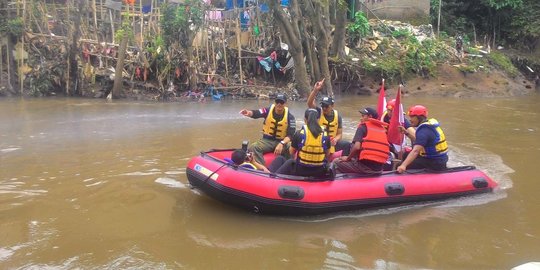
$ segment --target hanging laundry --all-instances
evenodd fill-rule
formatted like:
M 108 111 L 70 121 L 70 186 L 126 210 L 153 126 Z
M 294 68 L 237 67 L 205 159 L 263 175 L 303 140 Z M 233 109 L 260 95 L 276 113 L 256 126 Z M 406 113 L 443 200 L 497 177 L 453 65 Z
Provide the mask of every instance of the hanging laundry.
M 143 5 L 142 8 L 142 12 L 145 14 L 150 13 L 152 10 L 152 5 Z
M 257 56 L 257 59 L 266 71 L 266 72 L 270 72 L 272 68 L 272 64 L 273 65 L 279 70 L 283 69 L 282 68 L 279 62 L 278 60 L 277 62 L 277 54 L 274 50 L 268 57 Z
M 294 60 L 291 56 L 291 59 L 290 57 L 287 63 L 281 70 L 285 75 L 286 71 L 294 67 Z

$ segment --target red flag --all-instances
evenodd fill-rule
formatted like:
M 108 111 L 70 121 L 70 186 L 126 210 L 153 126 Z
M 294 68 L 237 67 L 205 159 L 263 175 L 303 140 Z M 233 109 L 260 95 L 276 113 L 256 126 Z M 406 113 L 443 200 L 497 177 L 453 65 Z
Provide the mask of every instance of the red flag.
M 404 125 L 404 120 L 403 107 L 401 103 L 401 84 L 398 89 L 396 99 L 396 103 L 392 111 L 392 115 L 390 121 L 388 131 L 388 141 L 393 144 L 401 146 L 404 140 L 404 135 L 400 131 L 398 127 Z
M 386 103 L 385 92 L 384 83 L 384 79 L 382 79 L 382 82 L 379 94 L 377 108 L 377 112 L 379 116 L 380 119 L 382 119 L 384 111 L 386 110 Z

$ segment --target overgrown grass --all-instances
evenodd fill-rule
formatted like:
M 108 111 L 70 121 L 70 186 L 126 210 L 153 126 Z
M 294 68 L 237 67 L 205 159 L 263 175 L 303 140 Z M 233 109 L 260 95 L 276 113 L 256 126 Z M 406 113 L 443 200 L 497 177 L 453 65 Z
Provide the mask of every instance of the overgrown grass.
M 421 42 L 408 30 L 396 30 L 391 35 L 398 40 L 399 44 L 392 43 L 387 39 L 383 40 L 378 48 L 381 56 L 363 61 L 363 66 L 366 71 L 370 73 L 378 74 L 390 80 L 397 79 L 398 75 L 402 79 L 414 75 L 426 77 L 435 77 L 438 64 L 447 60 L 449 56 L 447 52 L 446 45 L 443 41 L 434 39 L 427 39 Z
M 489 61 L 494 65 L 501 69 L 510 76 L 512 77 L 516 77 L 519 73 L 518 69 L 514 66 L 509 57 L 508 57 L 502 53 L 497 51 L 492 51 L 488 56 Z

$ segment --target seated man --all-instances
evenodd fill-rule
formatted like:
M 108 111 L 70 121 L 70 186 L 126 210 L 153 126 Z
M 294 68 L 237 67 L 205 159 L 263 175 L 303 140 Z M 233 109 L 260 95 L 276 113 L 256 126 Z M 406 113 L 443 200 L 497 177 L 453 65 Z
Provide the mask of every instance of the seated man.
M 342 173 L 381 173 L 389 156 L 389 145 L 385 127 L 388 125 L 378 119 L 378 114 L 374 108 L 364 108 L 359 111 L 362 115 L 361 122 L 356 131 L 353 141 L 353 146 L 349 156 L 343 156 L 333 161 L 337 172 Z
M 331 143 L 330 154 L 341 151 L 344 156 L 348 155 L 350 150 L 350 142 L 342 140 L 342 117 L 334 107 L 335 100 L 329 96 L 323 97 L 320 103 L 320 107 L 317 106 L 315 100 L 318 93 L 322 90 L 325 79 L 323 79 L 315 84 L 308 98 L 307 102 L 308 108 L 316 109 L 320 113 L 319 124 L 324 127 L 324 128 L 327 133 Z
M 270 172 L 265 166 L 259 163 L 255 160 L 254 159 L 252 154 L 245 151 L 241 149 L 236 149 L 231 155 L 231 160 L 232 160 L 234 164 L 238 165 L 238 166 L 250 169 L 259 170 L 266 172 Z
M 417 127 L 416 132 L 416 139 L 413 145 L 413 148 L 407 157 L 397 169 L 398 173 L 403 173 L 407 168 L 414 169 L 420 169 L 425 168 L 433 170 L 445 170 L 448 159 L 448 146 L 446 142 L 445 136 L 436 119 L 427 119 L 428 111 L 424 106 L 418 105 L 409 108 L 409 115 L 412 126 Z
M 329 155 L 330 142 L 326 132 L 324 130 L 319 124 L 319 114 L 317 110 L 313 109 L 307 109 L 305 112 L 305 125 L 298 131 L 294 135 L 291 143 L 290 150 L 291 157 L 296 155 L 296 158 L 287 160 L 275 173 L 283 174 L 305 176 L 322 176 L 326 174 L 326 166 L 327 158 Z
M 288 145 L 296 129 L 296 124 L 294 116 L 291 113 L 286 105 L 287 97 L 283 94 L 278 94 L 275 99 L 275 103 L 268 107 L 257 110 L 250 110 L 244 109 L 240 111 L 240 114 L 255 119 L 264 118 L 263 125 L 263 135 L 261 139 L 251 144 L 248 150 L 253 153 L 256 161 L 260 164 L 266 165 L 263 154 L 273 152 L 277 155 L 282 155 L 288 158 L 289 156 Z

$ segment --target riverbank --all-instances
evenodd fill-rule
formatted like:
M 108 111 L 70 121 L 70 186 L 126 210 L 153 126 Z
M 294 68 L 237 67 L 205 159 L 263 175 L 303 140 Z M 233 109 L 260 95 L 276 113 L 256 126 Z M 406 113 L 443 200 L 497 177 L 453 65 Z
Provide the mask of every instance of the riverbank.
M 405 81 L 403 92 L 404 96 L 427 96 L 438 97 L 471 98 L 485 97 L 485 98 L 518 96 L 527 95 L 538 91 L 539 87 L 535 82 L 528 79 L 520 73 L 514 78 L 510 77 L 503 71 L 493 68 L 488 72 L 481 71 L 472 73 L 461 71 L 455 66 L 445 64 L 437 66 L 437 76 L 427 78 L 415 77 Z M 294 99 L 300 98 L 291 84 L 279 87 L 270 85 L 266 86 L 256 85 L 247 85 L 230 88 L 222 92 L 226 94 L 225 98 L 244 99 L 271 99 L 276 92 L 284 92 Z M 125 86 L 123 98 L 136 100 L 180 102 L 185 101 L 196 101 L 202 98 L 201 93 L 179 93 L 163 98 L 157 90 Z M 380 87 L 380 82 L 378 78 L 365 76 L 359 84 L 360 88 L 343 89 L 344 92 L 353 92 L 363 95 L 376 94 Z M 88 98 L 106 98 L 100 85 L 93 85 L 94 90 L 86 91 Z M 394 95 L 398 86 L 387 82 L 386 87 L 388 95 Z M 6 86 L 7 79 L 4 73 L 3 80 L 4 84 L 0 86 L 0 96 L 7 96 Z
M 460 98 L 472 98 L 483 97 L 487 98 L 498 97 L 507 97 L 527 95 L 536 91 L 536 87 L 535 83 L 526 78 L 522 74 L 518 74 L 514 79 L 498 69 L 493 69 L 489 72 L 482 71 L 473 73 L 461 71 L 454 66 L 444 64 L 437 67 L 437 77 L 428 78 L 416 77 L 406 81 L 403 93 L 404 95 L 417 96 L 449 97 Z M 386 92 L 393 94 L 397 88 L 393 87 Z M 375 82 L 372 82 L 371 88 L 376 88 Z

